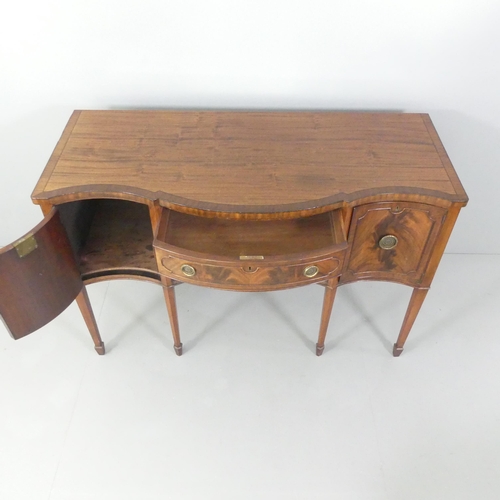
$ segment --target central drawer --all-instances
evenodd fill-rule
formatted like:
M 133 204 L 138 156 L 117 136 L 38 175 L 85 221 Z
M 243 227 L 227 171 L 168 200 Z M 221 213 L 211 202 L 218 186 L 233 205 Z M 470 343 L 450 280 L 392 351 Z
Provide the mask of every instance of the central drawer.
M 345 252 L 347 247 L 339 213 L 333 212 L 295 219 L 259 221 L 200 217 L 164 209 L 154 244 L 159 272 L 172 279 L 190 283 L 232 290 L 253 291 L 275 290 L 324 281 L 339 275 L 342 270 Z

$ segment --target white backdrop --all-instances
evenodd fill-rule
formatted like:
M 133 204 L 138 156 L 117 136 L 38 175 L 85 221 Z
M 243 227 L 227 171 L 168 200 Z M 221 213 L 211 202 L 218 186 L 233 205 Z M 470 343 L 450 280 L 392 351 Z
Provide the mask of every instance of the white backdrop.
M 74 0 L 18 1 L 3 6 L 0 25 L 0 246 L 15 239 L 41 219 L 41 211 L 28 198 L 72 110 L 147 107 L 394 110 L 429 113 L 471 199 L 459 219 L 447 252 L 500 253 L 500 202 L 496 192 L 500 186 L 500 4 L 497 0 L 378 0 L 325 1 L 261 0 L 244 1 L 228 0 L 141 0 Z

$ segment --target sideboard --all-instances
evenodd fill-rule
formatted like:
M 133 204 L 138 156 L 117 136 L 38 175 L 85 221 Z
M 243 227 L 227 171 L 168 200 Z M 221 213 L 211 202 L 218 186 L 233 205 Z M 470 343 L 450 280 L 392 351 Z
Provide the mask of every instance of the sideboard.
M 339 112 L 122 111 L 74 111 L 31 196 L 45 217 L 31 232 L 0 250 L 0 314 L 13 339 L 24 337 L 52 320 L 76 299 L 99 355 L 105 352 L 85 286 L 101 280 L 124 278 L 147 280 L 162 285 L 177 355 L 182 354 L 174 286 L 181 283 L 239 291 L 272 291 L 316 283 L 325 286 L 316 355 L 322 354 L 337 286 L 360 280 L 385 280 L 414 288 L 392 355 L 399 356 L 431 284 L 458 215 L 469 200 L 427 114 Z

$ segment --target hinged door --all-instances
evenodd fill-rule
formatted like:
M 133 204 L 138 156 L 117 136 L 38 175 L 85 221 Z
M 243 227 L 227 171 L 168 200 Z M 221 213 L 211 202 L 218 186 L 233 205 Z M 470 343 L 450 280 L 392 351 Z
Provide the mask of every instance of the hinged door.
M 58 210 L 54 209 L 32 231 L 12 244 L 0 249 L 0 315 L 14 340 L 25 336 L 42 327 L 62 312 L 76 297 L 82 289 L 83 283 L 64 227 L 61 223 Z
M 446 210 L 442 208 L 424 204 L 405 202 L 380 202 L 355 207 L 349 237 L 350 248 L 347 267 L 342 277 L 342 282 L 369 279 L 393 281 L 413 286 L 420 283 L 426 269 L 430 254 L 439 232 Z

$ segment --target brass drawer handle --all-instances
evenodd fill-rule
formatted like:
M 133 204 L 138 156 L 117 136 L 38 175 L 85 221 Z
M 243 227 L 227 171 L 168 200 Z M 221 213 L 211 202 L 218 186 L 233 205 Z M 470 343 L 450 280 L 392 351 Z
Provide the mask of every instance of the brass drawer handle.
M 185 276 L 190 277 L 194 276 L 196 273 L 196 272 L 195 268 L 190 265 L 186 264 L 185 264 L 181 266 L 181 271 Z
M 396 236 L 388 234 L 379 239 L 379 246 L 384 250 L 390 250 L 396 247 L 398 243 L 398 239 Z
M 312 278 L 316 276 L 319 272 L 319 268 L 315 265 L 310 265 L 312 266 L 308 266 L 304 269 L 303 273 L 305 277 Z

